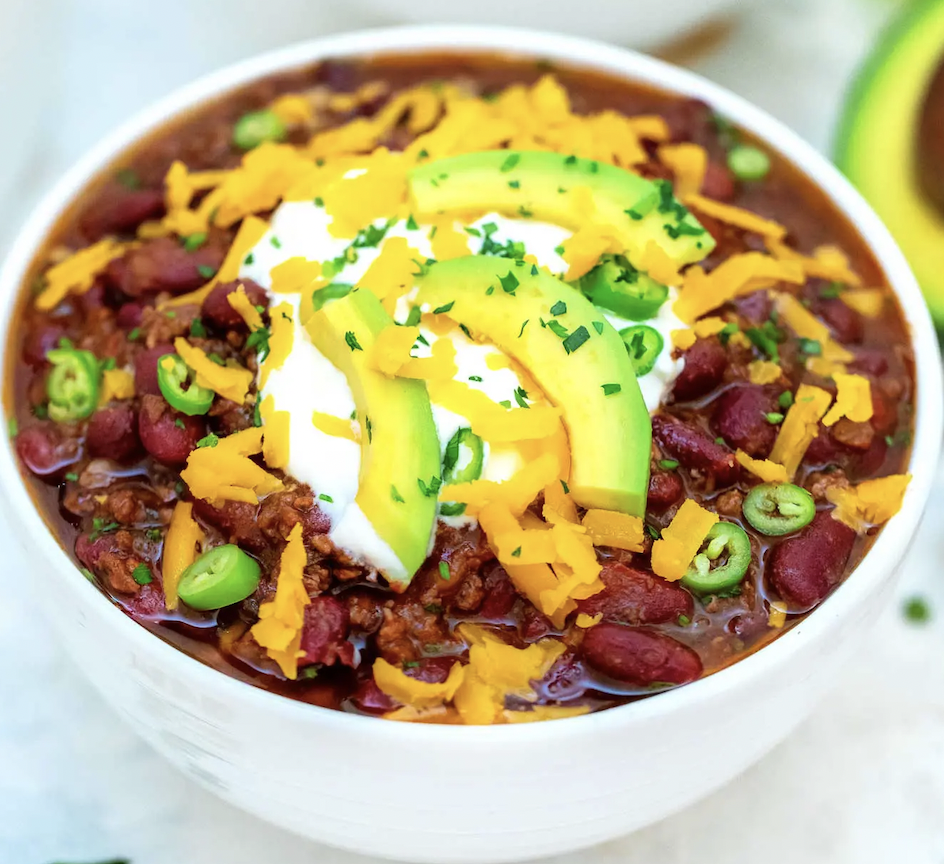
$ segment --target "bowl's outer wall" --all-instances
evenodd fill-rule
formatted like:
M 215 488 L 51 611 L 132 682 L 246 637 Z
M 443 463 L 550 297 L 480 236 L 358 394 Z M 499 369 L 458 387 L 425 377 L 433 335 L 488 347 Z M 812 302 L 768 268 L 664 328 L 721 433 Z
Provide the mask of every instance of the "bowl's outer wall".
M 129 142 L 170 115 L 250 78 L 324 57 L 448 47 L 516 51 L 611 72 L 703 98 L 789 155 L 843 207 L 871 243 L 896 288 L 913 331 L 918 360 L 918 418 L 912 466 L 920 465 L 900 511 L 854 574 L 819 609 L 767 648 L 714 676 L 639 703 L 570 720 L 520 726 L 472 728 L 386 723 L 303 705 L 243 684 L 187 657 L 133 622 L 83 579 L 49 532 L 29 497 L 9 441 L 0 446 L 0 473 L 7 521 L 37 563 L 33 578 L 45 580 L 43 596 L 56 599 L 43 605 L 70 656 L 116 709 L 155 747 L 200 782 L 254 814 L 318 840 L 364 853 L 415 861 L 446 862 L 509 861 L 568 851 L 612 838 L 666 816 L 726 782 L 775 744 L 807 714 L 890 596 L 892 582 L 927 499 L 941 437 L 941 372 L 937 343 L 916 284 L 895 244 L 858 194 L 817 154 L 774 120 L 730 94 L 690 74 L 629 52 L 566 37 L 497 28 L 445 28 L 427 27 L 354 34 L 289 48 L 222 71 L 178 92 L 135 119 L 81 162 L 40 205 L 20 236 L 0 276 L 0 330 L 7 335 L 21 278 L 59 210 Z

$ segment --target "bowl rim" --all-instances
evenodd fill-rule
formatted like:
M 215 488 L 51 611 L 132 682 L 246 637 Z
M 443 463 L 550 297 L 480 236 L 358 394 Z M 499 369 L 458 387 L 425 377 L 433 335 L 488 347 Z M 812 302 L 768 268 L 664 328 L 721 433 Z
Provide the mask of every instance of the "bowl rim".
M 134 115 L 89 151 L 43 197 L 14 239 L 0 273 L 0 335 L 7 337 L 23 278 L 54 222 L 91 180 L 123 151 L 167 121 L 254 79 L 326 59 L 346 59 L 373 55 L 468 51 L 545 59 L 568 66 L 604 72 L 680 95 L 700 98 L 788 159 L 829 197 L 870 246 L 897 297 L 911 330 L 916 372 L 915 431 L 909 468 L 913 476 L 900 510 L 850 576 L 818 608 L 762 649 L 705 678 L 633 703 L 550 723 L 497 725 L 477 728 L 388 722 L 297 701 L 241 681 L 200 662 L 143 627 L 90 585 L 88 597 L 116 635 L 201 691 L 286 720 L 327 725 L 350 734 L 379 735 L 394 743 L 427 739 L 428 735 L 456 741 L 492 743 L 521 741 L 523 736 L 549 742 L 575 734 L 601 732 L 670 715 L 772 675 L 807 642 L 825 638 L 893 573 L 919 521 L 932 486 L 942 433 L 942 370 L 937 338 L 917 283 L 891 235 L 862 197 L 828 160 L 780 122 L 738 96 L 696 74 L 642 54 L 589 39 L 528 29 L 496 26 L 422 25 L 355 31 L 294 44 L 226 66 L 177 89 Z M 0 484 L 9 493 L 7 523 L 44 547 L 44 558 L 65 578 L 76 578 L 78 569 L 53 534 L 25 486 L 10 437 L 0 449 Z M 13 355 L 5 350 L 1 371 L 6 376 Z

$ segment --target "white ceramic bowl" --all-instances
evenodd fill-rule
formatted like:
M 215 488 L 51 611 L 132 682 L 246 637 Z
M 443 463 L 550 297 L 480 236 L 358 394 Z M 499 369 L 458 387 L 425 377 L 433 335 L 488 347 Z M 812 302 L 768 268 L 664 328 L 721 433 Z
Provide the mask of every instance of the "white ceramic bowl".
M 641 702 L 569 720 L 535 724 L 466 728 L 394 723 L 330 711 L 288 700 L 229 678 L 177 651 L 126 617 L 84 579 L 50 533 L 25 488 L 9 442 L 0 445 L 0 477 L 13 533 L 28 544 L 36 578 L 44 581 L 45 608 L 70 655 L 109 702 L 159 751 L 206 787 L 256 815 L 319 841 L 365 853 L 422 862 L 484 862 L 517 860 L 579 849 L 631 831 L 679 810 L 732 778 L 778 742 L 807 714 L 891 598 L 894 577 L 919 520 L 929 492 L 942 434 L 942 384 L 938 347 L 920 292 L 898 248 L 867 204 L 822 156 L 769 116 L 695 75 L 626 51 L 568 37 L 497 28 L 428 27 L 357 33 L 296 46 L 233 66 L 181 90 L 138 116 L 91 153 L 61 181 L 28 221 L 0 275 L 0 330 L 5 341 L 23 273 L 62 208 L 118 153 L 166 119 L 250 79 L 322 58 L 449 48 L 518 52 L 604 71 L 705 100 L 793 160 L 832 197 L 871 245 L 895 288 L 912 329 L 917 359 L 917 423 L 911 467 L 914 477 L 901 508 L 856 571 L 820 608 L 769 646 L 718 674 Z

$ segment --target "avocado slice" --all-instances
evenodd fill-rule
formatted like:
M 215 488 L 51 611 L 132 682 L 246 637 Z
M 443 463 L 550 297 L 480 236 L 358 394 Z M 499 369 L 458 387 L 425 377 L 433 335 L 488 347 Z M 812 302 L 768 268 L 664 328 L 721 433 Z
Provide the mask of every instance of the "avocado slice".
M 436 160 L 413 169 L 409 176 L 411 203 L 417 216 L 432 216 L 443 212 L 495 210 L 507 215 L 536 218 L 577 230 L 590 219 L 614 228 L 628 258 L 638 269 L 648 242 L 653 239 L 678 267 L 702 260 L 715 246 L 713 238 L 674 196 L 668 181 L 649 181 L 629 171 L 608 164 L 546 151 L 495 150 L 472 153 Z M 593 212 L 587 213 L 587 197 L 578 190 L 588 190 Z
M 941 266 L 941 251 L 944 247 L 944 216 L 923 193 L 917 137 L 928 97 L 934 98 L 931 88 L 944 56 L 944 1 L 914 3 L 885 33 L 882 39 L 859 73 L 848 96 L 836 137 L 835 161 L 881 217 L 901 247 L 921 285 L 936 325 L 944 328 L 944 270 Z M 937 169 L 944 174 L 944 165 Z
M 321 353 L 344 373 L 352 392 L 362 429 L 359 486 L 355 501 L 380 537 L 388 544 L 403 565 L 403 572 L 383 574 L 396 587 L 405 588 L 427 556 L 436 518 L 440 468 L 440 448 L 426 387 L 422 381 L 388 377 L 368 366 L 368 355 L 379 333 L 394 322 L 373 292 L 355 289 L 345 296 L 328 301 L 304 323 L 311 340 Z
M 648 489 L 651 436 L 651 423 L 627 351 L 618 333 L 578 290 L 525 262 L 487 256 L 471 256 L 432 264 L 419 280 L 418 302 L 438 309 L 473 332 L 487 338 L 525 367 L 553 404 L 560 408 L 569 438 L 572 460 L 569 488 L 576 502 L 583 507 L 622 511 L 633 515 L 644 516 Z

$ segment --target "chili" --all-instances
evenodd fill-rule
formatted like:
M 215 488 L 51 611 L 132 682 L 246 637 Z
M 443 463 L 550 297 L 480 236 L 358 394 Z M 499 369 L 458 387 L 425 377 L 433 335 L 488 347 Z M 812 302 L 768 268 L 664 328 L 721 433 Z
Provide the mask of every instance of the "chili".
M 625 345 L 636 375 L 638 377 L 648 374 L 653 368 L 664 347 L 664 338 L 658 331 L 647 325 L 639 324 L 620 330 L 620 335 Z
M 178 595 L 191 608 L 202 611 L 218 609 L 240 602 L 250 596 L 255 590 L 260 580 L 260 566 L 254 559 L 234 544 L 226 544 L 214 548 L 204 553 L 182 573 L 178 586 Z
M 802 529 L 812 521 L 816 511 L 814 499 L 808 491 L 793 484 L 762 484 L 755 487 L 749 492 L 743 503 L 743 513 L 750 525 L 763 534 L 770 536 L 781 536 Z
M 196 416 L 206 414 L 212 404 L 215 395 L 213 391 L 195 383 L 195 373 L 190 369 L 179 355 L 169 353 L 158 360 L 157 369 L 158 385 L 163 396 L 172 407 L 181 412 L 190 416 Z
M 721 521 L 715 524 L 710 530 L 701 550 L 695 557 L 692 564 L 682 580 L 682 584 L 701 595 L 717 594 L 730 592 L 738 586 L 747 574 L 752 558 L 750 539 L 744 530 L 733 523 Z
M 90 351 L 70 348 L 57 348 L 47 352 L 46 358 L 52 366 L 46 384 L 46 390 L 49 402 L 48 411 L 50 418 L 57 422 L 72 422 L 89 417 L 97 406 L 100 387 L 101 367 L 96 357 Z

